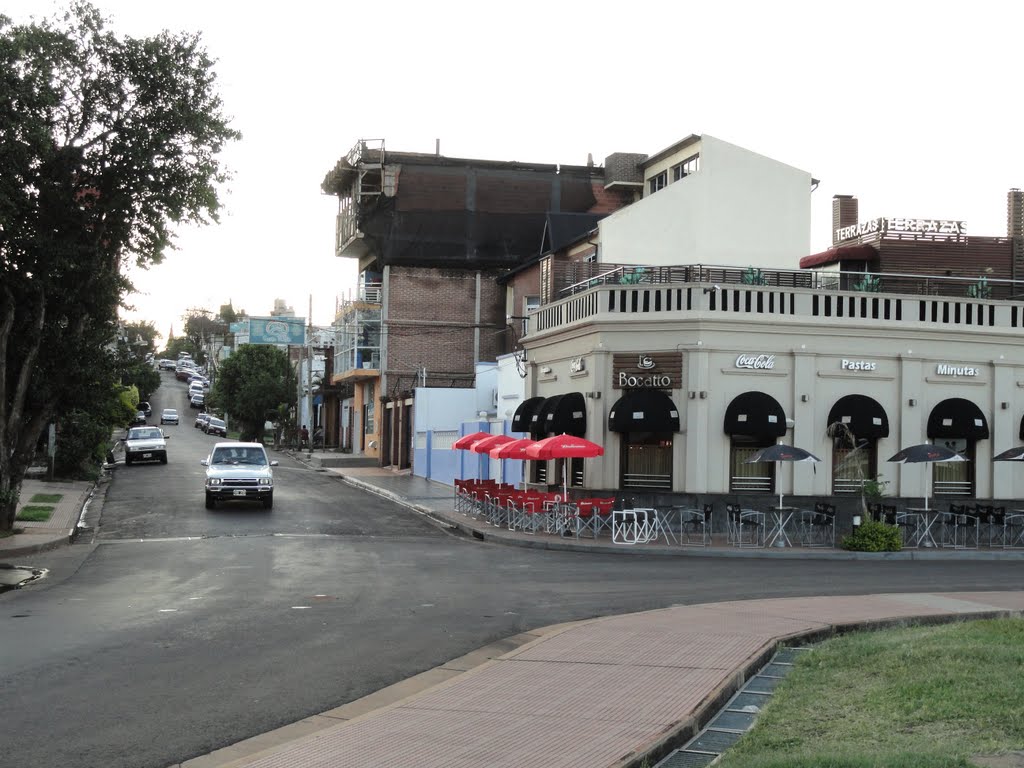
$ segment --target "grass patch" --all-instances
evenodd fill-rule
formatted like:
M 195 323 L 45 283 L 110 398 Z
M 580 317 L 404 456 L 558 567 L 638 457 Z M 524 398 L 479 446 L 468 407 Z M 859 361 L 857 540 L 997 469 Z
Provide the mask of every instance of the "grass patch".
M 724 755 L 719 765 L 725 768 L 966 768 L 969 756 L 1003 753 L 1022 747 L 1024 736 L 1024 619 L 999 619 L 858 633 L 835 638 L 799 658 L 796 666 L 780 686 L 750 732 Z
M 31 498 L 29 502 L 41 504 L 55 504 L 61 501 L 63 494 L 54 494 L 36 493 Z
M 49 520 L 54 510 L 53 506 L 33 505 L 26 505 L 17 512 L 16 519 L 18 520 L 32 522 L 41 522 Z

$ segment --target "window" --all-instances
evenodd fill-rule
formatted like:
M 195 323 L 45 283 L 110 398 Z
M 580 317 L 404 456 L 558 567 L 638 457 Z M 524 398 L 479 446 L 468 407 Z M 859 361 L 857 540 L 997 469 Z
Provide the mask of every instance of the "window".
M 968 460 L 961 462 L 939 462 L 931 464 L 933 475 L 933 496 L 945 495 L 950 496 L 974 496 L 974 465 L 975 441 L 962 438 L 957 439 L 943 439 L 936 442 L 964 456 Z
M 671 181 L 676 182 L 699 170 L 699 154 L 691 157 L 672 167 L 671 170 Z
M 622 433 L 622 442 L 621 487 L 626 488 L 672 490 L 672 471 L 673 433 L 633 432 Z
M 667 171 L 663 171 L 649 180 L 649 192 L 652 194 L 664 188 L 668 182 L 668 176 Z
M 372 434 L 375 430 L 375 388 L 372 382 L 365 387 L 364 394 L 365 398 L 364 409 L 364 434 Z
M 730 471 L 729 488 L 731 492 L 768 493 L 775 493 L 775 462 L 746 463 L 758 450 L 774 445 L 774 437 L 752 437 L 733 434 L 730 448 Z
M 877 441 L 864 441 L 856 448 L 851 448 L 847 442 L 836 438 L 833 442 L 832 469 L 832 489 L 834 494 L 859 493 L 863 482 L 876 476 L 877 458 Z

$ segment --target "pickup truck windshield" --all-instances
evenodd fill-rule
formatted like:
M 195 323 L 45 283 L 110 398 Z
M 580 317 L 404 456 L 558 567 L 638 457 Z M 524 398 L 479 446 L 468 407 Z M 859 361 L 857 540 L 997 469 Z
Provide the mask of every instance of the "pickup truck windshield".
M 256 449 L 234 448 L 215 449 L 212 459 L 212 464 L 253 465 L 267 465 L 265 454 L 261 451 Z

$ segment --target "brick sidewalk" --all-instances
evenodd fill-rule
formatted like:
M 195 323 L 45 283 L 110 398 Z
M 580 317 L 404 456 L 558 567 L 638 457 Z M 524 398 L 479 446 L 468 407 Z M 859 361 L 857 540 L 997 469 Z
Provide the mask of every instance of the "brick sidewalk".
M 184 763 L 182 768 L 336 768 L 385 764 L 393 768 L 451 768 L 455 766 L 487 766 L 491 768 L 590 768 L 637 765 L 645 755 L 659 755 L 691 738 L 734 691 L 768 659 L 780 641 L 828 635 L 840 628 L 915 620 L 1023 614 L 1024 592 L 910 594 L 757 600 L 686 606 L 594 620 L 560 627 L 515 650 L 456 677 L 396 703 L 298 738 L 282 735 L 281 743 L 244 758 L 226 749 L 229 762 L 217 762 L 217 753 Z M 264 747 L 275 739 L 270 733 L 261 739 Z
M 86 481 L 48 481 L 32 479 L 23 481 L 19 503 L 19 511 L 24 507 L 35 503 L 30 500 L 37 494 L 61 494 L 61 500 L 54 504 L 38 501 L 38 505 L 53 506 L 54 510 L 49 519 L 41 522 L 16 521 L 15 527 L 23 531 L 12 536 L 0 539 L 0 561 L 30 555 L 67 544 L 72 538 L 83 507 L 94 487 L 94 483 Z

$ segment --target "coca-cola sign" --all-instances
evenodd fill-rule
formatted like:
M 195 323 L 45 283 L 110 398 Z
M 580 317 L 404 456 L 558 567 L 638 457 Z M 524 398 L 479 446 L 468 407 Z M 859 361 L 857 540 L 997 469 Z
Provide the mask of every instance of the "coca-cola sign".
M 736 358 L 735 367 L 738 368 L 756 370 L 769 370 L 774 368 L 775 362 L 775 356 L 766 354 L 753 355 L 749 354 L 741 354 Z

